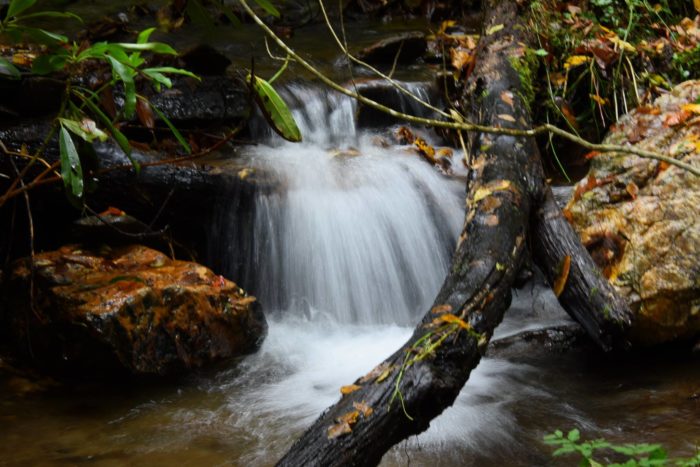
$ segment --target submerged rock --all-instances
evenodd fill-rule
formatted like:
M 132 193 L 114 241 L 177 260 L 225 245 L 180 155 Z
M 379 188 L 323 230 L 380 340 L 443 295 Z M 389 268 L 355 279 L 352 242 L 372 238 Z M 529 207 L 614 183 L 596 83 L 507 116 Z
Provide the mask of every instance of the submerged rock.
M 632 338 L 641 343 L 648 344 L 700 336 L 700 178 L 676 166 L 627 154 L 610 153 L 596 156 L 593 160 L 588 177 L 579 182 L 565 212 L 594 258 L 617 291 L 628 300 L 636 315 Z M 679 159 L 696 167 L 700 166 L 700 106 L 694 104 L 700 97 L 700 81 L 690 81 L 680 85 L 650 105 L 640 107 L 621 119 L 606 138 L 605 143 L 625 145 L 629 144 Z
M 263 338 L 266 328 L 266 322 L 254 297 L 248 296 L 234 283 L 196 263 L 173 260 L 159 252 L 140 245 L 97 251 L 87 251 L 73 245 L 34 256 L 34 307 L 30 306 L 31 262 L 28 258 L 16 262 L 9 280 L 9 305 L 5 318 L 21 352 L 32 357 L 38 364 L 52 370 L 79 370 L 101 375 L 121 369 L 140 375 L 163 375 L 176 373 L 233 357 L 254 350 Z

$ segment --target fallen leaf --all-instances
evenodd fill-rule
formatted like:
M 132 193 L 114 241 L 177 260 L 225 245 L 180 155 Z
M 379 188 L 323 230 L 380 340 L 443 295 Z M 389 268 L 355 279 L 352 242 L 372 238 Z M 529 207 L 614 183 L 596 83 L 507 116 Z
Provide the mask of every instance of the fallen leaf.
M 452 306 L 448 304 L 441 304 L 443 305 L 438 305 L 434 307 L 431 309 L 431 313 L 436 314 L 453 311 L 452 310 Z
M 500 95 L 501 100 L 506 103 L 512 108 L 514 108 L 514 103 L 513 99 L 514 95 L 511 91 L 502 91 Z
M 426 158 L 430 163 L 435 163 L 435 149 L 427 143 L 423 138 L 417 137 L 413 143 L 418 150 L 418 152 Z
M 629 193 L 633 200 L 636 200 L 639 191 L 639 187 L 633 182 L 630 182 L 630 183 L 626 185 L 626 191 Z
M 353 410 L 355 411 L 348 412 L 338 418 L 336 418 L 336 422 L 341 423 L 347 423 L 350 425 L 352 425 L 356 423 L 358 418 L 360 414 L 358 410 Z
M 361 389 L 361 386 L 354 384 L 349 385 L 341 386 L 340 391 L 342 395 L 346 395 Z
M 568 279 L 570 269 L 571 257 L 568 255 L 566 255 L 559 264 L 557 268 L 557 275 L 554 282 L 552 289 L 556 297 L 559 297 L 563 291 Z
M 690 104 L 685 104 L 681 107 L 683 111 L 686 111 L 691 113 L 700 114 L 700 104 L 696 103 L 688 103 Z
M 497 24 L 499 25 L 495 25 L 486 30 L 486 35 L 492 35 L 504 29 L 504 24 Z
M 685 122 L 692 114 L 685 110 L 681 110 L 677 112 L 670 113 L 665 117 L 664 121 L 664 125 L 668 127 L 676 126 L 681 124 Z
M 373 411 L 373 409 L 364 401 L 360 402 L 353 402 L 353 407 L 359 411 L 363 416 L 365 418 L 367 418 L 372 415 Z
M 694 7 L 697 12 L 700 13 L 700 0 L 693 0 Z
M 496 191 L 502 191 L 510 189 L 511 185 L 510 181 L 506 180 L 496 180 L 498 181 L 491 182 L 484 186 L 480 186 L 476 191 L 474 195 L 474 202 L 477 202 L 491 195 Z
M 450 62 L 453 68 L 457 70 L 462 70 L 473 61 L 474 57 L 469 51 L 462 49 L 451 48 L 450 51 Z
M 339 423 L 329 427 L 327 431 L 327 439 L 334 439 L 352 432 L 351 426 L 347 423 Z
M 564 69 L 567 70 L 574 67 L 587 63 L 591 60 L 591 57 L 582 55 L 574 55 L 567 58 L 564 65 Z
M 607 104 L 608 103 L 607 99 L 603 98 L 597 94 L 590 94 L 591 99 L 592 99 L 600 105 L 602 106 Z
M 467 330 L 471 330 L 471 325 L 455 315 L 450 313 L 444 314 L 432 321 L 437 324 L 442 323 L 456 324 L 463 329 Z
M 364 376 L 358 381 L 363 384 L 377 378 L 387 371 L 386 370 L 392 368 L 387 362 L 383 362 L 378 365 L 371 370 Z
M 506 114 L 498 114 L 497 117 L 502 120 L 510 122 L 514 122 L 516 121 L 514 117 L 510 115 Z
M 591 151 L 584 155 L 584 157 L 587 161 L 588 160 L 592 159 L 602 154 L 598 151 Z
M 142 99 L 138 99 L 136 103 L 136 112 L 139 120 L 146 128 L 150 129 L 154 129 L 155 126 L 154 115 L 150 105 L 146 100 Z

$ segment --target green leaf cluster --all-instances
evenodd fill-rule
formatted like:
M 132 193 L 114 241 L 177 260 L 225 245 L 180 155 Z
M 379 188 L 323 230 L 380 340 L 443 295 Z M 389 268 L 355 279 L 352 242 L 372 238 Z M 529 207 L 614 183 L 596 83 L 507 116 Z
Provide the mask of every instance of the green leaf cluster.
M 553 456 L 578 455 L 580 460 L 578 464 L 582 467 L 601 467 L 605 464 L 609 467 L 653 467 L 662 466 L 695 467 L 700 466 L 700 450 L 694 457 L 670 459 L 665 449 L 659 444 L 642 443 L 617 445 L 603 439 L 588 441 L 582 440 L 579 429 L 573 429 L 565 435 L 561 430 L 557 430 L 553 433 L 545 436 L 543 441 L 547 444 L 559 447 L 553 452 Z M 605 453 L 616 453 L 626 458 L 620 462 L 604 464 L 602 460 L 597 460 L 594 456 L 600 457 Z

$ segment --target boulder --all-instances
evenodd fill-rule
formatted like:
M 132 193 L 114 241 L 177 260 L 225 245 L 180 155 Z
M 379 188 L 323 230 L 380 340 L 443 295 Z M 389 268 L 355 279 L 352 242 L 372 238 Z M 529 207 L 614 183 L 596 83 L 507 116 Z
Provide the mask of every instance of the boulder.
M 64 372 L 84 372 L 101 376 L 124 370 L 135 375 L 160 375 L 175 374 L 253 351 L 259 345 L 266 331 L 266 322 L 257 302 L 234 283 L 196 263 L 172 260 L 158 251 L 137 244 L 115 249 L 104 247 L 98 251 L 85 250 L 75 244 L 36 255 L 33 264 L 28 257 L 14 263 L 6 294 L 9 303 L 4 318 L 17 350 L 44 368 Z
M 681 339 L 689 339 L 700 335 L 700 178 L 673 165 L 627 154 L 608 153 L 594 156 L 588 176 L 579 182 L 564 212 L 575 228 L 606 277 L 630 304 L 636 315 L 631 338 L 639 343 L 652 344 Z M 673 157 L 700 167 L 700 105 L 696 104 L 700 98 L 700 81 L 690 81 L 679 85 L 650 105 L 639 107 L 621 119 L 611 130 L 604 142 L 613 144 L 632 145 Z

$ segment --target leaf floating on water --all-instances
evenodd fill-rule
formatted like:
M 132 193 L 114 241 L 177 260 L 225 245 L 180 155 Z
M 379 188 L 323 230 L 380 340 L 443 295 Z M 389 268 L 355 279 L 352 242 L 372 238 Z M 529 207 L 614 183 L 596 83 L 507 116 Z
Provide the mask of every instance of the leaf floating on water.
M 247 80 L 251 85 L 256 102 L 272 129 L 285 139 L 292 142 L 300 142 L 302 139 L 301 133 L 288 107 L 270 83 L 259 77 L 248 74 Z
M 359 411 L 363 416 L 365 418 L 367 418 L 372 415 L 373 411 L 373 409 L 364 401 L 360 402 L 353 402 L 353 407 Z
M 361 386 L 354 384 L 349 385 L 341 386 L 340 391 L 342 395 L 346 395 L 361 389 Z
M 561 261 L 558 267 L 557 277 L 555 279 L 553 287 L 553 291 L 556 297 L 559 297 L 563 291 L 565 286 L 567 282 L 570 269 L 571 257 L 567 254 Z

